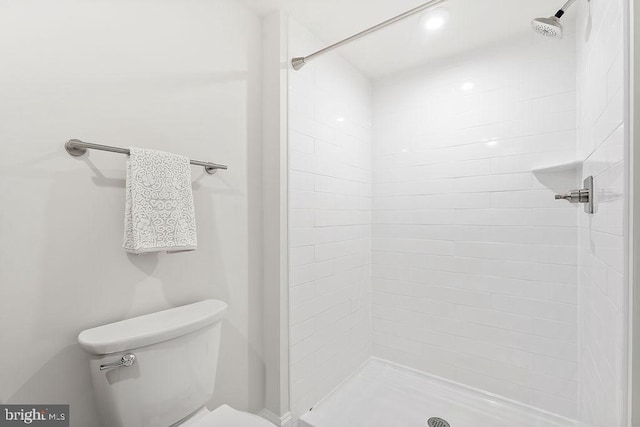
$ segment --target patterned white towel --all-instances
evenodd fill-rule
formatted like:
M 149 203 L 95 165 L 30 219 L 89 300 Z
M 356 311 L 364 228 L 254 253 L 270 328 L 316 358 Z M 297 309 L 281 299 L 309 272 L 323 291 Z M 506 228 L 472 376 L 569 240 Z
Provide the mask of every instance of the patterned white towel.
M 138 254 L 165 251 L 171 252 L 178 251 L 195 250 L 197 245 L 195 213 L 191 182 L 190 158 L 165 152 L 138 148 L 130 148 L 130 155 L 127 162 L 126 195 L 123 248 L 129 252 Z

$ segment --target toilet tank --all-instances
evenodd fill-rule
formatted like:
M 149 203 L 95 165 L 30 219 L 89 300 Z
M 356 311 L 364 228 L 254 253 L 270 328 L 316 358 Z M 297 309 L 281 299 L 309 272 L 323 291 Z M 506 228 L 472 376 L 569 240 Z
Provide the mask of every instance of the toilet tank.
M 79 334 L 78 341 L 83 348 L 91 354 L 90 369 L 95 397 L 103 427 L 125 427 L 140 426 L 167 427 L 183 419 L 199 409 L 210 399 L 213 393 L 220 344 L 221 322 L 227 307 L 226 303 L 216 300 L 208 300 L 138 317 L 86 330 Z M 125 354 L 135 354 L 135 362 L 130 366 L 100 369 L 104 365 L 117 364 Z

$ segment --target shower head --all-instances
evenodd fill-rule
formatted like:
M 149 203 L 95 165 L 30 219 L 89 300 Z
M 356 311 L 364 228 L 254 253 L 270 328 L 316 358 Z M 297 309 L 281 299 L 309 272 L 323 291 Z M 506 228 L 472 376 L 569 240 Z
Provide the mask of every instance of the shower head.
M 544 36 L 549 37 L 561 39 L 563 35 L 563 28 L 556 16 L 552 16 L 548 18 L 543 17 L 534 19 L 530 22 L 534 31 Z
M 544 36 L 561 39 L 563 36 L 563 28 L 560 22 L 560 18 L 564 15 L 566 11 L 576 0 L 568 0 L 555 15 L 547 18 L 542 17 L 533 19 L 531 23 L 533 30 Z

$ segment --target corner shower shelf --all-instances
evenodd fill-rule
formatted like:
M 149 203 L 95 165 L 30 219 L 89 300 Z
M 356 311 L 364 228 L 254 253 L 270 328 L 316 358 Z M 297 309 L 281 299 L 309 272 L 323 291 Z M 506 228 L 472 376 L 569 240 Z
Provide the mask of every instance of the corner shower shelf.
M 558 172 L 577 171 L 581 167 L 583 162 L 576 160 L 576 161 L 561 163 L 553 165 L 535 168 L 531 171 L 534 173 L 553 173 Z

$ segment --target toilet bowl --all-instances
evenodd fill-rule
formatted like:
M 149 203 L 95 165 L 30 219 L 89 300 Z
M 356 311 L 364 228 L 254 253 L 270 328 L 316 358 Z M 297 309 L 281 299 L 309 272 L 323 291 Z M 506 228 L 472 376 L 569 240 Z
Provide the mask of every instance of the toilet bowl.
M 85 330 L 78 335 L 78 343 L 91 355 L 89 365 L 94 393 L 102 427 L 274 427 L 271 423 L 255 415 L 236 410 L 225 404 L 210 412 L 203 408 L 213 395 L 221 335 L 221 323 L 227 307 L 226 303 L 216 300 L 207 300 Z

